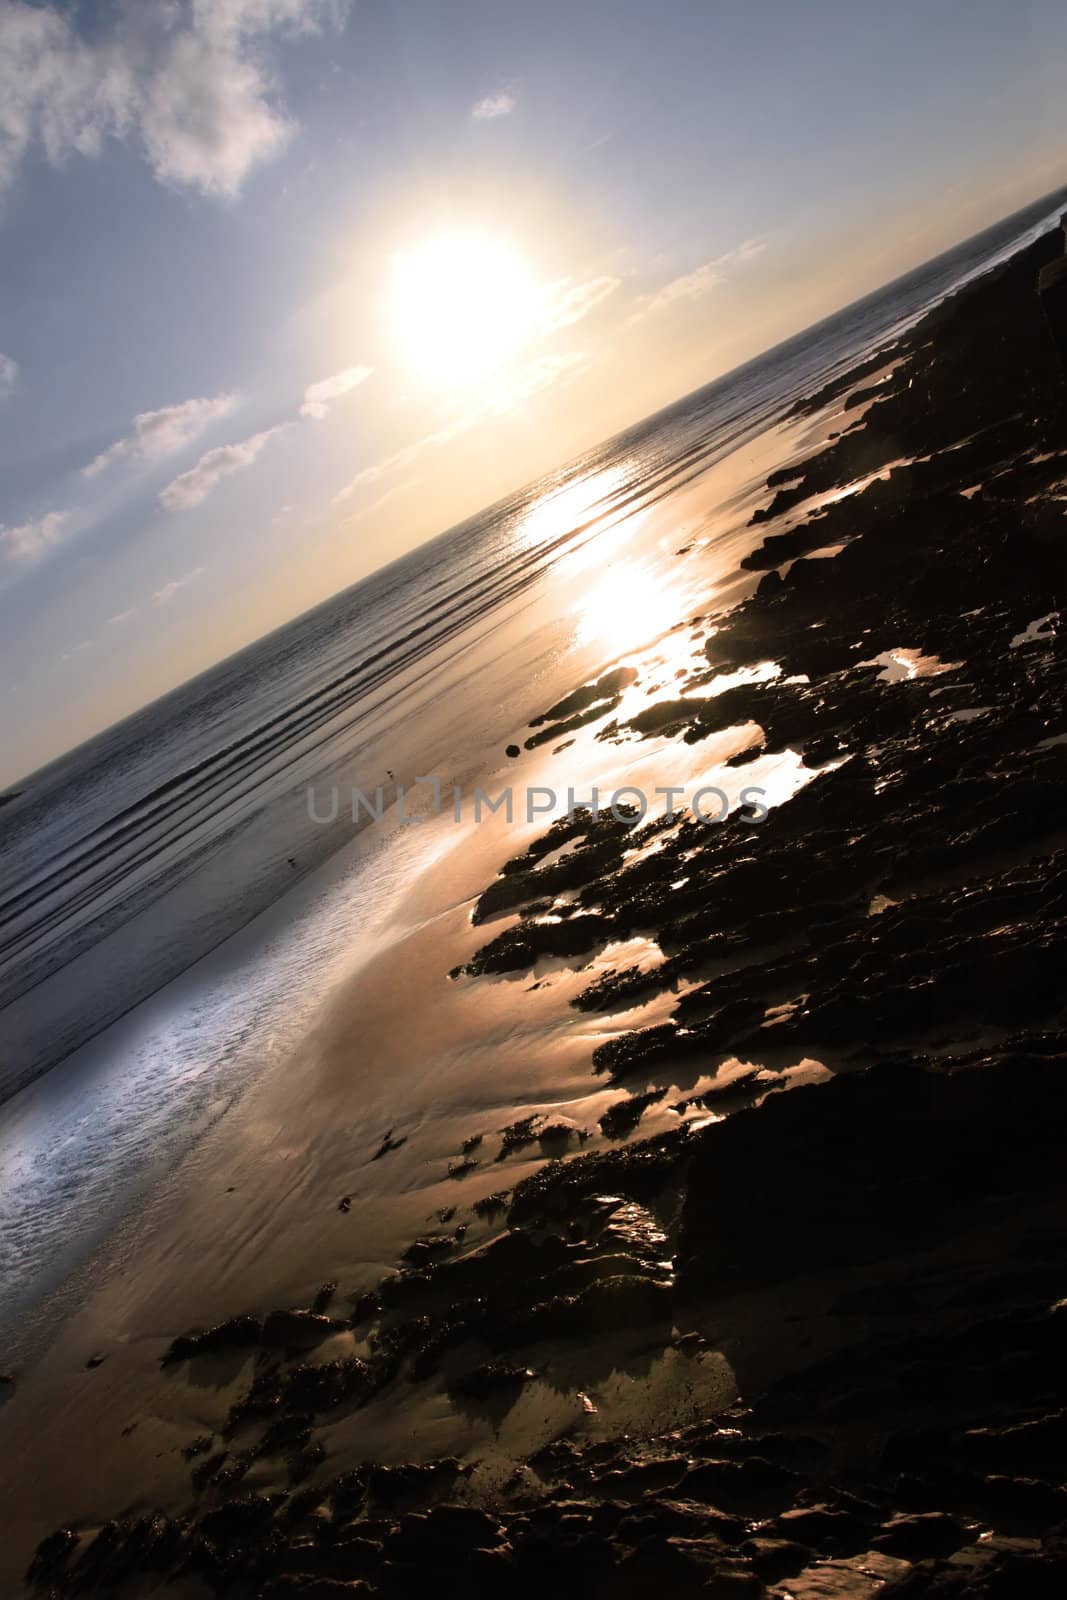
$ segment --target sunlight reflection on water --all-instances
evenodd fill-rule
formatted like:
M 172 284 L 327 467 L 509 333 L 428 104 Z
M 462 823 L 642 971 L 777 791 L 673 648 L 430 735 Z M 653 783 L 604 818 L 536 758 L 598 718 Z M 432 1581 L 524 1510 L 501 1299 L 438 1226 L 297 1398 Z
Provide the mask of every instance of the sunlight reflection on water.
M 625 462 L 617 466 L 593 473 L 548 494 L 538 501 L 523 519 L 517 530 L 517 542 L 527 548 L 549 545 L 571 534 L 594 531 L 613 511 L 613 499 L 626 481 Z M 574 561 L 575 554 L 567 559 Z

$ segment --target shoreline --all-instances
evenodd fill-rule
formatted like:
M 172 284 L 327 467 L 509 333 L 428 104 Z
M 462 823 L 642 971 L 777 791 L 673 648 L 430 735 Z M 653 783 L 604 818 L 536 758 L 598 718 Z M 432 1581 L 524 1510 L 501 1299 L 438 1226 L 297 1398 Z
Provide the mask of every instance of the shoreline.
M 95 912 L 92 927 L 76 922 L 53 946 L 44 943 L 20 976 L 18 953 L 5 963 L 3 1024 L 10 1041 L 1 1067 L 5 1100 L 61 1062 L 186 971 L 191 958 L 201 959 L 259 917 L 286 890 L 291 864 L 286 858 L 295 841 L 304 866 L 310 845 L 324 844 L 327 857 L 343 843 L 300 834 L 299 805 L 283 817 L 277 809 L 287 796 L 285 783 L 269 797 L 273 820 L 265 835 L 253 821 L 237 861 L 216 853 L 210 827 L 201 842 L 208 852 L 207 862 L 186 854 L 189 884 L 162 885 L 162 899 L 145 906 L 146 883 L 132 884 L 123 864 L 111 884 L 119 893 L 87 897 Z M 812 384 L 826 390 L 853 362 L 842 351 L 862 352 L 899 339 L 954 282 L 964 282 L 1038 231 L 1052 217 L 1047 196 L 900 278 L 645 419 L 544 479 L 571 484 L 561 497 L 565 507 L 572 489 L 581 492 L 584 469 L 610 456 L 621 445 L 639 450 L 680 417 L 710 420 L 716 441 L 712 461 L 737 453 L 781 419 L 786 406 L 800 419 L 804 413 L 793 400 L 811 392 Z M 79 787 L 95 775 L 121 747 L 123 729 L 149 731 L 154 706 L 150 705 L 31 775 L 15 798 L 30 808 L 34 828 L 62 855 L 79 834 L 50 836 L 49 811 L 65 810 L 63 771 L 74 767 Z M 637 491 L 653 508 L 664 494 L 672 501 L 691 484 L 699 484 L 708 468 L 706 433 L 662 475 L 654 462 Z M 525 498 L 542 523 L 554 497 L 527 499 L 540 485 L 533 483 L 421 548 L 424 554 L 477 525 L 491 535 L 495 515 L 513 519 Z M 411 696 L 410 674 L 437 672 L 441 630 L 421 661 L 402 663 L 398 678 L 377 679 L 369 693 L 386 692 L 372 714 L 378 732 L 384 703 Z M 156 706 L 169 702 L 173 716 L 187 690 L 194 701 L 211 684 L 233 687 L 230 670 L 271 642 L 265 638 L 186 684 L 168 692 Z M 306 650 L 308 626 L 316 615 L 366 596 L 373 575 L 278 630 Z M 593 520 L 628 521 L 635 496 L 620 500 L 609 491 Z M 244 686 L 262 712 L 276 707 L 289 714 L 292 683 L 286 678 L 276 701 L 265 701 L 247 681 Z M 154 795 L 187 774 L 149 769 L 143 774 Z M 338 754 L 347 769 L 353 728 L 348 726 L 334 740 L 327 772 Z M 16 858 L 17 899 L 36 903 L 42 886 L 20 881 Z M 312 672 L 317 691 L 332 690 L 352 675 L 346 670 L 325 684 Z M 445 635 L 450 640 L 467 632 L 470 621 L 450 619 Z M 200 727 L 194 740 L 200 759 L 211 750 Z M 556 557 L 567 536 L 542 548 L 542 557 Z M 134 811 L 143 798 L 136 783 L 125 794 Z M 20 803 L 9 820 L 17 845 L 22 808 Z M 166 938 L 157 939 L 159 912 L 171 919 Z M 105 807 L 95 818 L 105 833 L 114 821 Z M 242 747 L 249 729 L 227 724 Z M 139 897 L 140 910 L 128 921 L 131 896 Z M 59 781 L 59 789 L 46 798 L 38 791 Z M 206 945 L 198 940 L 204 923 L 211 930 Z M 249 820 L 237 815 L 234 825 L 239 833 Z M 423 722 L 433 716 L 428 705 L 418 713 Z M 329 631 L 336 635 L 339 617 L 333 615 Z M 225 894 L 216 895 L 217 881 L 225 883 Z M 898 295 L 909 305 L 906 311 L 895 301 Z M 417 557 L 417 552 L 401 558 L 400 565 Z M 226 739 L 221 754 L 226 757 L 231 742 Z M 395 765 L 396 751 L 386 752 Z M 289 849 L 273 848 L 281 840 Z M 570 530 L 582 537 L 582 526 Z
M 55 1260 L 77 1247 L 84 1220 L 69 1197 L 83 1195 L 94 1217 L 111 1204 L 112 1143 L 119 1147 L 118 1196 L 126 1212 L 138 1206 L 144 1187 L 137 1163 L 139 1105 L 151 1129 L 158 1121 L 155 1058 L 164 1062 L 170 1121 L 184 1106 L 182 1082 L 203 1080 L 205 1096 L 224 1095 L 229 1102 L 262 1074 L 264 1048 L 273 1056 L 298 1046 L 304 1024 L 324 997 L 322 967 L 342 975 L 359 959 L 359 921 L 348 908 L 348 879 L 364 857 L 373 876 L 375 907 L 382 899 L 381 875 L 403 893 L 422 849 L 422 829 L 399 824 L 394 803 L 371 832 L 352 837 L 277 902 L 128 1017 L 70 1058 L 61 1075 L 45 1075 L 6 1106 L 1 1135 L 15 1160 L 26 1143 L 34 1154 L 18 1193 L 19 1211 L 37 1234 L 49 1228 Z M 482 781 L 493 794 L 517 769 L 503 751 L 514 725 L 512 705 L 526 703 L 528 716 L 567 685 L 571 672 L 598 666 L 605 645 L 594 638 L 571 647 L 572 664 L 557 646 L 556 608 L 544 602 L 469 646 L 449 670 L 455 681 L 451 718 L 436 730 L 452 764 L 443 769 L 470 793 Z M 717 575 L 734 569 L 732 554 L 715 554 L 723 528 L 737 527 L 747 549 L 747 504 L 734 505 L 737 493 L 755 494 L 755 477 L 784 454 L 776 431 L 750 440 L 708 469 L 725 509 L 709 515 L 699 489 L 650 518 L 654 538 L 671 546 L 678 515 L 701 541 Z M 255 1010 L 270 1019 L 268 1038 L 258 1015 L 251 1029 L 245 1016 L 235 1045 L 225 1022 L 233 1003 L 225 997 L 248 983 L 256 996 Z M 421 771 L 416 732 L 388 749 L 399 770 Z M 27 1329 L 24 1303 L 10 1310 L 20 1320 L 19 1349 L 7 1363 L 23 1365 L 23 1348 L 40 1340 L 36 1317 Z M 534 678 L 526 680 L 530 648 L 509 649 L 516 620 L 534 641 Z M 786 455 L 811 432 L 804 424 L 783 434 Z M 54 1301 L 61 1306 L 75 1290 L 66 1268 Z M 98 1154 L 81 1131 L 89 1120 L 99 1125 Z M 482 684 L 505 689 L 500 704 L 487 701 Z M 208 1020 L 181 1027 L 183 1009 Z M 92 1258 L 80 1268 L 82 1280 L 98 1269 Z M 48 1131 L 55 1124 L 63 1140 L 58 1151 Z M 593 548 L 577 564 L 595 562 L 599 550 Z M 738 573 L 737 588 L 748 589 L 752 580 Z M 153 1159 L 158 1141 L 152 1133 L 146 1146 Z M 210 1030 L 213 1009 L 222 1020 Z M 451 836 L 439 848 L 457 845 Z M 500 843 L 501 861 L 510 846 Z M 543 750 L 523 763 L 547 756 Z
M 1064 952 L 1061 634 L 1030 630 L 1041 594 L 1060 600 L 1066 448 L 1062 380 L 1030 285 L 1052 244 L 1042 240 L 926 315 L 853 424 L 761 477 L 770 500 L 730 535 L 740 566 L 712 606 L 622 660 L 637 676 L 584 709 L 540 716 L 552 736 L 522 756 L 523 775 L 690 776 L 715 773 L 778 784 L 766 827 L 581 815 L 464 830 L 435 850 L 397 912 L 393 943 L 337 993 L 285 1077 L 259 1084 L 184 1172 L 182 1208 L 109 1286 L 3 1408 L 26 1478 L 9 1503 L 29 1534 L 74 1514 L 79 1530 L 44 1548 L 36 1577 L 93 1592 L 151 1593 L 154 1569 L 180 1594 L 438 1593 L 442 1570 L 478 1592 L 639 1595 L 664 1582 L 678 1593 L 895 1595 L 1045 1592 L 1064 1562 L 1052 1530 L 1067 1518 L 1065 1491 L 1041 1464 L 1054 1444 L 1058 1249 L 1067 1221 L 1055 1157 L 1065 1038 L 1056 978 Z M 63 1460 L 75 1427 L 99 1463 L 99 1486 L 87 1506 L 83 1463 Z M 221 1179 L 234 1183 L 241 1224 L 213 1238 Z M 128 1329 L 77 1379 L 87 1334 Z M 117 1414 L 104 1385 L 131 1359 L 139 1370 Z M 845 408 L 852 383 L 813 410 L 823 429 Z M 991 766 L 999 804 L 981 796 Z
M 224 1118 L 187 1151 L 175 1173 L 151 1197 L 149 1220 L 133 1215 L 130 1236 L 118 1235 L 118 1273 L 108 1262 L 112 1247 L 106 1244 L 102 1261 L 90 1261 L 81 1271 L 88 1299 L 65 1319 L 55 1342 L 19 1383 L 0 1411 L 12 1440 L 31 1458 L 41 1455 L 38 1420 L 42 1414 L 57 1418 L 54 1442 L 46 1448 L 49 1465 L 31 1491 L 25 1516 L 34 1516 L 32 1544 L 82 1477 L 80 1466 L 71 1473 L 59 1464 L 66 1458 L 71 1393 L 80 1389 L 78 1405 L 88 1408 L 79 1426 L 97 1440 L 103 1429 L 114 1435 L 115 1468 L 97 1462 L 99 1477 L 120 1497 L 141 1491 L 147 1470 L 166 1501 L 176 1504 L 189 1472 L 180 1452 L 181 1429 L 167 1428 L 164 1440 L 170 1467 L 160 1483 L 149 1446 L 147 1463 L 138 1449 L 137 1431 L 125 1437 L 109 1425 L 116 1406 L 128 1406 L 130 1422 L 158 1407 L 157 1359 L 138 1359 L 133 1375 L 117 1374 L 116 1359 L 130 1355 L 130 1338 L 140 1345 L 146 1329 L 155 1334 L 168 1301 L 177 1296 L 168 1338 L 211 1305 L 210 1317 L 231 1315 L 250 1293 L 310 1296 L 317 1286 L 291 1267 L 310 1246 L 307 1235 L 284 1239 L 266 1272 L 251 1271 L 248 1259 L 238 1273 L 238 1255 L 204 1258 L 200 1241 L 210 1238 L 218 1222 L 212 1208 L 235 1198 L 225 1193 L 232 1183 L 249 1193 L 249 1209 L 272 1202 L 270 1173 L 261 1170 L 262 1148 L 247 1157 L 243 1145 L 246 1117 L 259 1131 L 260 1117 L 270 1132 L 292 1120 L 309 1124 L 303 1091 L 292 1105 L 285 1104 L 283 1069 L 290 1077 L 305 1064 L 322 1080 L 323 1064 L 335 1059 L 352 1010 L 360 1010 L 361 977 L 345 978 L 317 1024 L 296 1043 L 291 1060 L 277 1063 L 267 1080 L 248 1083 Z M 447 816 L 434 818 L 424 789 L 425 827 L 403 827 L 391 806 L 384 819 L 392 837 L 435 860 L 440 854 L 445 865 L 407 874 L 384 931 L 387 942 L 381 956 L 368 959 L 390 977 L 395 970 L 398 948 L 417 926 L 444 914 L 450 930 L 445 937 L 423 934 L 429 949 L 411 985 L 432 990 L 458 960 L 472 955 L 479 933 L 469 925 L 469 912 L 485 876 L 492 874 L 524 838 L 535 838 L 544 820 L 508 822 L 502 811 L 473 828 L 469 817 L 458 830 Z M 717 554 L 714 533 L 705 533 L 709 551 L 725 577 L 735 569 L 734 548 L 739 538 L 747 549 L 754 539 L 744 528 L 767 465 L 788 458 L 813 435 L 809 423 L 775 430 L 748 442 L 709 470 L 711 482 L 724 482 L 723 509 L 712 500 L 710 529 L 720 520 L 735 530 L 728 541 L 729 557 Z M 505 1123 L 529 1111 L 534 1088 L 547 1107 L 590 1099 L 584 1079 L 588 1048 L 580 1036 L 566 1042 L 563 1066 L 530 1082 L 529 1051 L 541 1051 L 546 1028 L 571 1032 L 571 1013 L 553 997 L 546 1014 L 533 1020 L 510 1078 L 509 1092 L 481 1110 Z M 400 1182 L 400 1211 L 379 1230 L 380 1243 L 366 1265 L 368 1286 L 400 1254 L 434 1209 L 429 1201 L 402 1199 L 408 1185 L 424 1186 L 424 1161 L 412 1144 L 404 1158 L 411 1158 L 410 1174 L 397 1178 L 386 1163 L 367 1169 L 387 1181 L 376 1202 L 389 1214 L 394 1186 Z M 503 732 L 466 777 L 468 790 L 480 779 L 493 791 L 520 767 L 531 785 L 561 771 L 561 761 L 571 760 L 576 784 L 585 758 L 577 749 L 560 758 L 542 745 L 515 762 L 505 757 Z M 394 1113 L 383 1103 L 377 1120 L 374 1102 L 359 1109 L 366 1132 L 362 1162 L 369 1160 Z M 485 1030 L 481 1004 L 458 1024 L 455 1049 L 462 1053 L 465 1041 Z M 331 1197 L 326 1207 L 314 1205 L 312 1230 L 331 1215 L 346 1181 L 339 1169 L 336 1179 L 324 1179 Z M 202 1194 L 202 1210 L 181 1233 L 174 1203 Z M 139 1314 L 127 1301 L 123 1280 L 134 1275 L 134 1261 L 146 1308 Z M 340 856 L 325 863 L 307 884 L 328 876 L 343 884 L 348 873 Z M 235 1249 L 260 1226 L 253 1219 L 241 1225 L 228 1218 L 225 1237 L 235 1237 Z M 308 1135 L 330 1123 L 327 1097 L 319 1093 Z M 691 518 L 698 523 L 710 515 L 699 484 L 682 503 L 703 508 Z M 411 1116 L 417 1115 L 417 1090 L 402 1064 L 404 1094 Z M 26 1564 L 22 1554 L 2 1564 L 0 1574 L 12 1584 Z M 386 1005 L 384 1028 L 393 1035 L 402 1004 Z M 483 1103 L 478 1070 L 469 1067 L 472 1105 Z M 351 1271 L 352 1263 L 340 1253 L 321 1273 Z M 287 907 L 283 901 L 256 921 L 271 927 Z M 175 1280 L 172 1262 L 194 1263 L 199 1277 L 194 1287 L 184 1264 Z M 591 1109 L 601 1116 L 616 1095 L 596 1095 Z M 155 1269 L 145 1255 L 145 1236 L 163 1256 Z M 742 592 L 752 588 L 751 580 L 739 572 L 729 583 Z M 499 1077 L 497 1060 L 487 1051 L 484 1076 Z M 511 1006 L 504 1000 L 496 1028 L 506 1031 Z M 84 1361 L 106 1349 L 107 1360 L 86 1372 Z M 454 1198 L 456 1186 L 446 1179 L 439 1202 Z M 680 509 L 669 506 L 667 528 L 674 528 Z M 345 1107 L 350 1085 L 344 1081 L 337 1108 Z M 48 1514 L 40 1507 L 46 1493 L 56 1510 Z M 204 1420 L 194 1413 L 181 1425 L 186 1428 Z M 370 839 L 365 831 L 342 854 Z M 338 1253 L 346 1247 L 350 1228 L 338 1239 Z M 432 1093 L 424 1114 L 438 1114 Z M 228 1173 L 224 1185 L 213 1179 L 215 1171 Z M 585 646 L 586 659 L 595 662 L 594 646 Z M 438 911 L 426 917 L 427 896 Z M 247 1171 L 237 1170 L 236 1162 L 247 1160 Z M 103 1268 L 102 1287 L 92 1282 Z M 279 1084 L 282 1103 L 273 1102 Z

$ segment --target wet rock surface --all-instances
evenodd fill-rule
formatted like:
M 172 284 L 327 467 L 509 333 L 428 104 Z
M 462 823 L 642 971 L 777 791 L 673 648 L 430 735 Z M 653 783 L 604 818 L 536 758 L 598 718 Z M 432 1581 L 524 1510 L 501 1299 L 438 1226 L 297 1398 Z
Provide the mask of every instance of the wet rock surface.
M 755 1061 L 800 1051 L 865 1062 L 932 1039 L 938 1049 L 1059 1018 L 1065 954 L 1067 767 L 1062 628 L 1067 590 L 1062 486 L 1067 479 L 1067 389 L 1032 286 L 1053 244 L 1044 240 L 934 312 L 896 347 L 900 362 L 857 430 L 790 472 L 791 488 L 778 488 L 769 522 L 914 451 L 918 458 L 766 538 L 751 562 L 774 569 L 755 594 L 728 614 L 706 640 L 707 685 L 722 673 L 775 663 L 773 677 L 650 704 L 610 735 L 637 739 L 670 732 L 692 743 L 733 727 L 757 726 L 762 753 L 800 751 L 812 780 L 759 824 L 742 808 L 712 826 L 685 813 L 644 822 L 581 813 L 560 820 L 482 894 L 474 918 L 522 912 L 471 960 L 468 974 L 523 973 L 550 956 L 580 967 L 609 942 L 654 937 L 663 962 L 600 975 L 574 1002 L 580 1009 L 619 1013 L 682 987 L 671 1021 L 607 1040 L 592 1064 L 638 1092 L 664 1068 L 687 1061 L 709 1070 L 734 1053 Z M 840 544 L 833 560 L 792 560 L 801 549 Z
M 590 1069 L 631 1090 L 599 1119 L 606 1146 L 582 1151 L 584 1128 L 540 1112 L 465 1142 L 453 1176 L 496 1162 L 556 1156 L 469 1209 L 490 1231 L 473 1244 L 454 1206 L 379 1285 L 329 1285 L 306 1311 L 264 1308 L 174 1340 L 164 1359 L 169 1381 L 214 1363 L 246 1363 L 247 1383 L 222 1432 L 189 1441 L 190 1497 L 180 1516 L 135 1513 L 100 1526 L 59 1529 L 40 1545 L 29 1579 L 42 1594 L 148 1595 L 179 1579 L 239 1600 L 288 1595 L 635 1597 L 671 1595 L 1026 1600 L 1067 1594 L 1067 1169 L 1062 1156 L 1067 1115 L 1067 771 L 1063 632 L 1067 392 L 1034 286 L 1058 245 L 1047 239 L 945 303 L 896 343 L 810 397 L 808 411 L 847 395 L 867 412 L 816 456 L 773 476 L 750 569 L 765 573 L 756 591 L 710 631 L 696 678 L 602 735 L 635 742 L 668 733 L 691 744 L 753 723 L 761 750 L 801 753 L 811 780 L 760 823 L 742 811 L 720 824 L 575 812 L 505 867 L 476 903 L 474 922 L 508 919 L 456 980 L 528 972 L 549 955 L 580 967 L 605 944 L 639 935 L 659 945 L 661 963 L 601 973 L 575 1002 L 606 1020 Z M 463 1414 L 497 1424 L 577 1352 L 594 1367 L 620 1329 L 683 1362 L 712 1347 L 728 1361 L 740 1398 L 679 1427 L 600 1438 L 573 1425 L 487 1486 L 472 1459 L 331 1470 L 324 1429 L 380 1399 L 434 1392 Z M 614 672 L 578 689 L 539 718 L 530 744 L 616 710 L 634 675 Z M 713 1082 L 674 1107 L 723 1115 L 709 1126 L 634 1137 L 683 1067 Z M 830 1081 L 778 1093 L 780 1067 L 809 1055 L 833 1066 Z M 769 662 L 777 671 L 701 696 L 718 675 Z M 674 997 L 668 1020 L 643 1027 L 638 1008 L 651 997 Z M 390 1129 L 374 1159 L 400 1146 Z M 745 1069 L 714 1081 L 731 1057 Z
M 386 1278 L 371 1316 L 370 1357 L 309 1364 L 260 1349 L 252 1385 L 215 1457 L 208 1438 L 192 1441 L 194 1495 L 186 1516 L 122 1519 L 99 1529 L 59 1530 L 38 1551 L 32 1578 L 44 1593 L 110 1593 L 127 1580 L 193 1574 L 220 1595 L 316 1593 L 313 1583 L 366 1584 L 368 1593 L 438 1595 L 443 1581 L 485 1595 L 505 1581 L 518 1595 L 644 1593 L 653 1581 L 683 1594 L 847 1594 L 874 1570 L 888 1595 L 1053 1595 L 1067 1576 L 1064 1385 L 1067 1378 L 1064 1173 L 1059 1154 L 1062 1061 L 1046 1054 L 1040 1069 L 1007 1055 L 954 1068 L 890 1064 L 791 1094 L 707 1128 L 547 1165 L 515 1190 L 505 1233 L 469 1253 Z M 536 1351 L 594 1341 L 624 1323 L 663 1347 L 695 1318 L 711 1315 L 747 1400 L 659 1436 L 593 1441 L 569 1430 L 491 1492 L 475 1487 L 470 1463 L 447 1460 L 330 1475 L 314 1432 L 328 1416 L 442 1374 L 455 1406 L 502 1416 L 539 1376 Z M 739 1286 L 771 1291 L 774 1319 L 797 1330 L 770 1380 L 750 1324 L 735 1312 Z M 1018 1152 L 995 1150 L 1019 1072 L 1026 1072 L 1047 1129 Z M 289 1487 L 270 1494 L 241 1485 L 252 1465 L 272 1455 L 289 1461 Z M 764 1165 L 753 1165 L 751 1118 L 761 1118 Z M 813 1312 L 811 1283 L 826 1285 Z

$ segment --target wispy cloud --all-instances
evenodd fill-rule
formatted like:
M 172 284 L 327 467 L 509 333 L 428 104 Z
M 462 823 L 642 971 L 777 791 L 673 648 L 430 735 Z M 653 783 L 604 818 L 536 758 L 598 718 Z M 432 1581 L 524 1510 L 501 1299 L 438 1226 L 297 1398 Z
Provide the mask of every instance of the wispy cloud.
M 53 511 L 36 520 L 15 526 L 0 525 L 0 555 L 17 560 L 32 559 L 60 541 L 69 522 L 70 514 L 66 511 Z
M 223 394 L 210 398 L 196 398 L 156 410 L 142 413 L 134 418 L 132 434 L 117 441 L 100 454 L 83 469 L 83 476 L 91 479 L 116 461 L 132 456 L 153 459 L 161 459 L 188 446 L 215 422 L 230 414 L 240 402 L 236 394 Z
M 160 492 L 159 499 L 165 509 L 173 511 L 190 509 L 205 500 L 221 480 L 252 465 L 268 442 L 291 424 L 280 424 L 251 436 L 243 441 L 214 448 L 202 455 L 194 466 L 177 477 Z
M 671 280 L 648 299 L 646 308 L 648 312 L 656 312 L 680 300 L 691 299 L 701 296 L 723 281 L 723 273 L 715 263 L 708 262 L 688 273 Z
M 509 92 L 504 91 L 481 98 L 471 109 L 471 119 L 478 121 L 491 120 L 508 115 L 515 110 L 517 103 L 515 96 Z
M 98 155 L 109 138 L 138 144 L 158 181 L 221 196 L 234 196 L 252 169 L 279 154 L 294 129 L 275 83 L 262 63 L 262 42 L 271 33 L 304 34 L 344 18 L 349 0 L 144 0 L 115 8 L 115 25 L 86 37 L 77 30 L 66 6 L 3 0 L 0 14 L 0 190 L 11 184 L 28 149 L 39 143 L 50 162 Z
M 152 597 L 152 605 L 156 607 L 168 604 L 176 594 L 199 578 L 207 570 L 202 566 L 198 566 L 185 574 L 164 584 Z
M 411 492 L 423 482 L 421 476 L 416 475 L 390 487 L 372 501 L 361 507 L 344 521 L 341 526 L 345 528 L 353 526 L 371 516 L 385 504 Z
M 577 323 L 619 288 L 621 280 L 610 275 L 602 275 L 579 283 L 563 280 L 549 286 L 545 294 L 546 303 L 540 324 L 542 333 L 548 334 Z
M 565 352 L 540 356 L 531 361 L 494 401 L 489 409 L 495 414 L 504 414 L 516 411 L 534 396 L 555 385 L 572 379 L 589 364 L 587 358 L 582 352 Z
M 309 386 L 305 391 L 300 411 L 301 416 L 320 419 L 326 416 L 331 402 L 344 396 L 363 384 L 372 374 L 373 369 L 366 366 L 352 366 Z
M 748 239 L 733 249 L 698 266 L 687 273 L 670 280 L 655 291 L 639 298 L 631 320 L 637 320 L 646 315 L 655 313 L 681 301 L 693 299 L 702 296 L 726 280 L 732 270 L 761 254 L 767 248 L 764 240 Z
M 17 362 L 12 358 L 0 352 L 0 398 L 4 398 L 11 394 L 17 382 L 19 370 Z
M 335 506 L 344 503 L 361 488 L 375 483 L 410 464 L 425 451 L 450 442 L 468 429 L 477 418 L 465 417 L 452 424 L 425 436 L 356 473 L 333 497 L 331 504 Z
M 574 376 L 587 363 L 584 354 L 571 352 L 540 356 L 531 362 L 513 379 L 482 404 L 457 417 L 447 424 L 360 471 L 335 494 L 330 504 L 341 505 L 360 489 L 375 483 L 412 463 L 425 452 L 452 442 L 488 418 L 512 413 L 537 394 L 566 378 Z
M 93 638 L 88 638 L 73 646 L 68 650 L 63 652 L 59 658 L 61 662 L 69 661 L 74 657 L 92 648 L 96 642 Z

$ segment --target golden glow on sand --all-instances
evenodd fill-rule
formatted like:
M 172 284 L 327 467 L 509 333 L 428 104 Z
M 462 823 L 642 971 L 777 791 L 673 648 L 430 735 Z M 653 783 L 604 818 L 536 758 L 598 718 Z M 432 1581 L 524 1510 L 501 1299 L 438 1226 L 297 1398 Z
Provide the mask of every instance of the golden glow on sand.
M 537 300 L 536 286 L 525 264 L 503 241 L 481 233 L 456 231 L 440 234 L 398 255 L 394 261 L 392 288 L 392 319 L 396 337 L 406 359 L 423 379 L 445 385 L 464 385 L 496 371 L 524 344 L 535 328 Z

